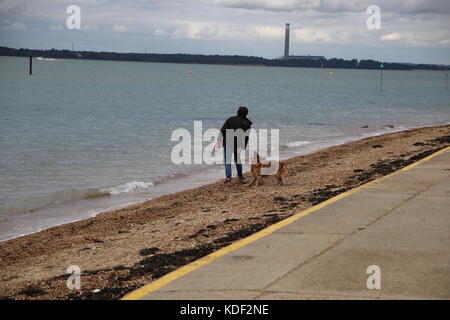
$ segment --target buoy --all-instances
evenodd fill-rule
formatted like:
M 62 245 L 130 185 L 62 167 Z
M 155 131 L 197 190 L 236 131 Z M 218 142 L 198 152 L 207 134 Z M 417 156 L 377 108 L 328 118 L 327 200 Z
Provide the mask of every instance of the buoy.
M 189 70 L 187 73 L 189 74 L 193 74 L 193 72 Z
M 330 71 L 329 74 L 332 75 L 335 73 Z

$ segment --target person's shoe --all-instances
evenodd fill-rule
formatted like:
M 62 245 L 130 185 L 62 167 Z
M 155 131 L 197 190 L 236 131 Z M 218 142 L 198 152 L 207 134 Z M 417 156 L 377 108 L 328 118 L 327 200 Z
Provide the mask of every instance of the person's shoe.
M 242 176 L 240 177 L 239 178 L 239 183 L 244 184 L 246 183 L 246 181 L 244 177 Z
M 224 183 L 232 185 L 231 184 L 231 178 L 226 178 L 224 182 Z

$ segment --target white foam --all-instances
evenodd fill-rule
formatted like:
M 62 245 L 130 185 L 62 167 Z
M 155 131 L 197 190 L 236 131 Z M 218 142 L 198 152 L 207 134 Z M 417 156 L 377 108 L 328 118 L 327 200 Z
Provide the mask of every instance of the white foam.
M 110 193 L 108 194 L 114 195 L 122 193 L 126 193 L 135 192 L 147 189 L 155 185 L 154 184 L 153 182 L 132 181 L 118 186 L 107 188 L 101 191 L 104 191 Z
M 309 141 L 291 141 L 293 142 L 289 142 L 284 144 L 283 145 L 290 148 L 294 147 L 298 147 L 302 146 L 313 143 Z
M 37 57 L 37 60 L 46 61 L 55 61 L 56 59 L 51 58 Z

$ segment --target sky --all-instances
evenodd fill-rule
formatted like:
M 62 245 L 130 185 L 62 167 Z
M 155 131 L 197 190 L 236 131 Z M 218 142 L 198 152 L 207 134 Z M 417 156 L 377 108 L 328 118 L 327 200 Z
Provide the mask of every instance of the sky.
M 0 0 L 0 46 L 36 49 L 71 49 L 73 42 L 75 50 L 131 52 L 245 55 L 276 59 L 284 54 L 284 30 L 286 22 L 291 24 L 290 53 L 294 55 L 322 55 L 327 58 L 362 59 L 373 59 L 386 62 L 398 62 L 450 64 L 450 0 L 234 0 L 71 0 Z M 80 29 L 68 29 L 66 22 L 71 15 L 66 11 L 71 4 L 80 7 Z M 380 9 L 380 29 L 368 29 L 367 22 L 374 13 L 366 11 L 373 4 Z

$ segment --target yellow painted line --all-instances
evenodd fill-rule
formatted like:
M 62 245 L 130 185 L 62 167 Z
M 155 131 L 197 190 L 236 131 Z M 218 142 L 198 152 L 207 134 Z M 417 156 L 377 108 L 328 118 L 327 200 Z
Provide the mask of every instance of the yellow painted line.
M 273 233 L 277 230 L 290 224 L 307 215 L 350 195 L 370 185 L 377 183 L 402 172 L 410 170 L 418 165 L 435 157 L 450 149 L 450 147 L 447 147 L 430 155 L 410 165 L 385 176 L 379 178 L 345 192 L 289 217 L 245 238 L 220 249 L 210 254 L 188 264 L 140 288 L 133 291 L 120 300 L 137 300 L 153 292 L 175 280 L 223 256 L 251 243 Z

